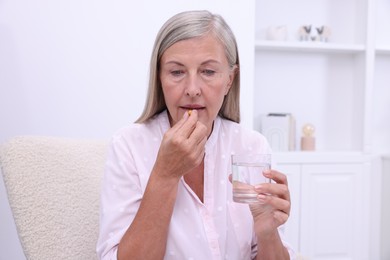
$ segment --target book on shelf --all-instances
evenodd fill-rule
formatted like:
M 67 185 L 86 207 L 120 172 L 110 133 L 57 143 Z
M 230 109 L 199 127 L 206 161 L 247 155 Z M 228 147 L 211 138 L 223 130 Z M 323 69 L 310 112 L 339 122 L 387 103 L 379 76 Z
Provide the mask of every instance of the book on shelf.
M 295 150 L 295 127 L 295 120 L 291 113 L 270 113 L 261 117 L 261 132 L 267 139 L 273 151 L 290 151 Z

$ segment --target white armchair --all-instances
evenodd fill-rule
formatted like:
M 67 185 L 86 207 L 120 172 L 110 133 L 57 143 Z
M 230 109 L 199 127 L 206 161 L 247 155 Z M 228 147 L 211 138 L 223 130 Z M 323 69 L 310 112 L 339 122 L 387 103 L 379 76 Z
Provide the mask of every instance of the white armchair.
M 50 137 L 25 136 L 12 138 L 0 147 L 0 165 L 2 169 L 3 177 L 10 205 L 24 253 L 27 259 L 46 260 L 61 259 L 84 260 L 97 259 L 95 250 L 99 227 L 99 211 L 100 185 L 104 167 L 107 145 L 106 141 L 79 140 Z

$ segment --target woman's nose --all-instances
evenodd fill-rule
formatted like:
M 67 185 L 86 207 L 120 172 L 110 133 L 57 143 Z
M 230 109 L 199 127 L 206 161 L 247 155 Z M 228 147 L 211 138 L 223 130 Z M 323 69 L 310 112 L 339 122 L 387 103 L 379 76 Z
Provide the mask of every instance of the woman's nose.
M 186 95 L 191 97 L 200 96 L 201 94 L 201 80 L 200 80 L 198 75 L 195 74 L 188 77 L 186 84 Z

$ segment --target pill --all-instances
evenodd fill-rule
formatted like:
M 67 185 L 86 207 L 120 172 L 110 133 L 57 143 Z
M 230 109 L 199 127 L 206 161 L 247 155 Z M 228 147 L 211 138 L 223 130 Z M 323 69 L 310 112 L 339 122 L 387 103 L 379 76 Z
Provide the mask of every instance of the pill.
M 190 116 L 192 112 L 192 110 L 188 110 L 188 115 Z

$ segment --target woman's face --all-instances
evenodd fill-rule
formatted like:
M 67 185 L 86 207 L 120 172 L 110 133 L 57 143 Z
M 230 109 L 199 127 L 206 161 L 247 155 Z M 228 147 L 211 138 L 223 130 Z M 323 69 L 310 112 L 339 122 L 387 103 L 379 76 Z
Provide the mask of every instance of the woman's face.
M 228 92 L 234 79 L 235 73 L 229 66 L 225 52 L 221 43 L 211 35 L 194 38 L 177 42 L 170 47 L 163 53 L 160 63 L 160 79 L 165 100 L 169 113 L 171 126 L 180 120 L 185 112 L 196 109 L 198 112 L 199 121 L 206 125 L 210 134 L 212 129 L 213 123 L 222 105 L 224 97 Z

